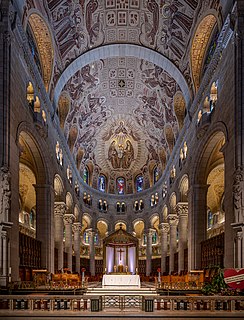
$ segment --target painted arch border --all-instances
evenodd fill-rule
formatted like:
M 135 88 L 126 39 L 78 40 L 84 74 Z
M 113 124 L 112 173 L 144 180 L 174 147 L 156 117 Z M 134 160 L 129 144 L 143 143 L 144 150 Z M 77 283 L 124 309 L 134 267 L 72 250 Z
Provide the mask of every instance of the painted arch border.
M 55 87 L 53 102 L 55 111 L 58 105 L 58 100 L 63 88 L 69 79 L 79 70 L 86 65 L 105 58 L 124 56 L 125 57 L 131 57 L 131 56 L 151 62 L 165 70 L 169 75 L 173 77 L 181 89 L 186 102 L 186 106 L 189 107 L 191 99 L 190 91 L 187 83 L 182 73 L 168 58 L 163 55 L 148 48 L 142 47 L 138 45 L 130 44 L 110 44 L 112 45 L 107 45 L 97 48 L 95 48 L 83 54 L 78 57 L 64 70 L 59 79 Z

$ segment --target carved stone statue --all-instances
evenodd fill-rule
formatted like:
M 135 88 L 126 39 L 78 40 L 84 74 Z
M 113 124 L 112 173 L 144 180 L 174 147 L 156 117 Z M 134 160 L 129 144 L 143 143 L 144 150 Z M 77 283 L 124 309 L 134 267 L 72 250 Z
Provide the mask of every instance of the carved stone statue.
M 10 208 L 10 199 L 11 195 L 10 180 L 10 173 L 7 167 L 2 167 L 0 172 L 0 214 L 4 215 L 3 216 L 4 221 L 8 221 L 8 216 Z
M 237 168 L 237 169 L 235 173 L 233 188 L 233 196 L 234 206 L 235 220 L 236 224 L 237 222 L 241 222 L 243 220 L 242 211 L 244 199 L 243 194 L 243 171 L 240 169 L 242 168 Z

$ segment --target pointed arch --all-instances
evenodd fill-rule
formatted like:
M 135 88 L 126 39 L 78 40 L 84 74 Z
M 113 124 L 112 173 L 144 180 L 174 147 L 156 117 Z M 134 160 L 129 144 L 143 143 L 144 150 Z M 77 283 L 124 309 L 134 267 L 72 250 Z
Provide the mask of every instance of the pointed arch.
M 78 128 L 76 126 L 72 126 L 70 129 L 68 139 L 68 145 L 71 153 L 72 153 L 74 145 L 76 141 L 78 134 Z
M 33 56 L 36 53 L 32 50 L 37 50 L 39 55 L 40 61 L 41 72 L 46 90 L 48 92 L 53 69 L 53 63 L 54 53 L 51 34 L 48 26 L 43 17 L 36 13 L 32 13 L 29 17 L 27 27 L 27 35 L 30 31 L 29 38 L 31 34 L 36 44 L 36 49 L 32 47 L 31 48 Z M 30 43 L 30 38 L 29 41 Z
M 196 92 L 200 86 L 200 82 L 202 74 L 203 66 L 208 47 L 210 43 L 212 35 L 216 25 L 217 25 L 217 21 L 216 17 L 212 14 L 209 14 L 202 19 L 197 28 L 194 35 L 191 48 L 191 69 Z
M 70 109 L 70 103 L 71 105 L 70 97 L 67 92 L 62 92 L 59 98 L 58 103 L 58 115 L 61 129 L 64 130 L 65 122 L 65 121 Z
M 173 104 L 174 102 L 174 109 L 178 122 L 180 131 L 182 129 L 184 122 L 185 115 L 186 109 L 186 105 L 184 97 L 182 93 L 181 92 L 177 92 L 174 97 Z
M 171 153 L 172 153 L 174 146 L 175 141 L 174 136 L 174 135 L 171 125 L 166 125 L 165 128 L 165 135 L 168 145 L 170 152 Z

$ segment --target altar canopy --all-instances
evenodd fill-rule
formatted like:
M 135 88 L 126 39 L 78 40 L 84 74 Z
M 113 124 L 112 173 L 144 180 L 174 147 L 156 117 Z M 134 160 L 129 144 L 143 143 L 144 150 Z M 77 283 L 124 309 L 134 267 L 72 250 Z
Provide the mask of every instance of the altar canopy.
M 138 268 L 138 239 L 129 233 L 122 229 L 120 225 L 120 229 L 116 231 L 109 236 L 104 240 L 104 264 L 105 262 L 104 268 L 105 274 L 113 274 L 136 275 Z

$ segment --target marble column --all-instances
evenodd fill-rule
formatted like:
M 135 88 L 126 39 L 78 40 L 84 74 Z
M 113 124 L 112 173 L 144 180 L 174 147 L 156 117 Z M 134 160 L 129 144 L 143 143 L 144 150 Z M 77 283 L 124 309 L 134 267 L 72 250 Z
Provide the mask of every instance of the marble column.
M 54 195 L 53 186 L 48 184 L 43 184 L 39 185 L 35 185 L 36 195 L 36 238 L 41 241 L 42 245 L 41 246 L 41 266 L 49 271 L 49 272 L 54 273 L 54 231 L 53 233 L 54 227 L 54 216 L 53 212 L 54 208 Z
M 76 222 L 73 224 L 74 242 L 74 251 L 76 259 L 76 262 L 75 271 L 79 273 L 79 274 L 81 273 L 80 268 L 80 246 L 81 240 L 80 236 L 81 230 L 81 224 L 80 222 Z
M 65 235 L 65 252 L 67 253 L 68 257 L 68 268 L 72 273 L 72 226 L 74 219 L 75 218 L 73 214 L 69 213 L 65 213 L 64 216 Z
M 178 218 L 176 214 L 170 214 L 169 213 L 168 218 L 170 229 L 170 250 L 169 269 L 169 273 L 170 273 L 174 271 L 174 254 L 176 253 L 177 249 L 177 232 Z
M 237 232 L 236 240 L 237 248 L 237 257 L 236 266 L 239 270 L 240 269 L 244 267 L 243 254 L 243 231 L 238 231 L 240 232 Z
M 64 228 L 63 217 L 65 213 L 67 207 L 65 203 L 63 202 L 55 202 L 54 205 L 54 221 L 55 231 L 54 229 L 55 237 L 55 246 L 58 250 L 58 270 L 62 270 L 63 272 L 63 244 Z
M 151 272 L 151 268 L 152 252 L 152 235 L 153 229 L 148 229 L 146 233 L 147 240 L 146 249 L 146 276 L 150 276 Z
M 162 275 L 165 271 L 166 273 L 166 259 L 168 251 L 168 240 L 169 224 L 167 223 L 161 223 L 159 226 L 159 227 L 161 234 L 161 269 Z
M 187 203 L 182 202 L 177 204 L 176 208 L 177 214 L 179 218 L 178 229 L 179 235 L 178 250 L 179 248 L 178 265 L 178 272 L 183 271 L 184 269 L 184 251 L 187 247 L 188 235 L 188 203 Z
M 234 88 L 235 86 L 235 95 L 233 100 L 234 104 L 233 116 L 234 114 L 234 136 L 232 140 L 233 145 L 228 142 L 232 148 L 231 148 L 225 163 L 227 170 L 225 170 L 225 177 L 229 172 L 230 179 L 226 178 L 225 194 L 225 221 L 225 267 L 232 267 L 232 258 L 234 261 L 234 267 L 240 268 L 244 268 L 244 254 L 243 239 L 244 217 L 244 135 L 243 125 L 244 121 L 244 114 L 243 110 L 244 106 L 244 92 L 243 88 L 244 74 L 244 32 L 244 22 L 243 18 L 244 12 L 243 0 L 237 0 L 235 3 L 235 9 L 232 13 L 233 28 L 234 32 L 233 40 L 233 46 L 235 73 Z M 227 190 L 231 180 L 232 178 L 233 184 L 232 186 L 233 190 L 232 198 L 227 199 L 231 193 Z M 234 173 L 230 165 L 230 159 L 234 152 Z M 234 230 L 234 235 L 233 237 L 229 227 L 231 224 Z M 233 250 L 233 240 L 235 237 L 236 250 Z M 231 207 L 226 208 L 229 202 Z M 234 251 L 235 253 L 234 258 L 232 252 Z M 225 153 L 229 152 L 227 149 Z
M 188 271 L 191 270 L 201 269 L 201 242 L 206 240 L 207 228 L 207 207 L 206 203 L 207 199 L 206 200 L 207 195 L 208 185 L 200 185 L 196 184 L 191 186 L 189 191 L 188 202 Z
M 7 231 L 3 230 L 2 225 L 0 228 L 0 286 L 4 287 L 7 285 L 8 281 L 8 275 L 9 277 L 8 269 L 9 265 L 8 264 L 8 242 Z
M 89 229 L 85 231 L 89 232 L 89 239 L 90 255 L 90 270 L 91 276 L 94 276 L 95 274 L 95 244 L 94 242 L 95 230 L 91 229 Z

